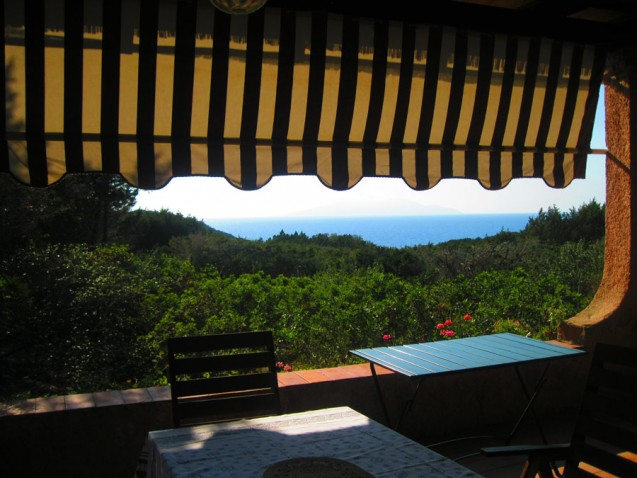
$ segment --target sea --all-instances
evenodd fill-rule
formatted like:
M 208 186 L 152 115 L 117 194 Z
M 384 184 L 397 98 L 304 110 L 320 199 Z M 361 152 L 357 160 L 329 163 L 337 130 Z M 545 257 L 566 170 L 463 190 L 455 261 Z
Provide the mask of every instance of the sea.
M 239 238 L 254 240 L 266 240 L 282 232 L 287 234 L 304 233 L 309 237 L 320 234 L 353 235 L 379 246 L 399 248 L 422 245 L 443 243 L 450 240 L 470 238 L 481 238 L 495 235 L 503 231 L 518 232 L 524 229 L 530 218 L 538 215 L 529 213 L 516 213 L 512 214 L 457 214 L 420 216 L 344 217 L 288 217 L 266 218 L 209 219 L 203 220 L 207 225 L 217 230 L 225 232 Z

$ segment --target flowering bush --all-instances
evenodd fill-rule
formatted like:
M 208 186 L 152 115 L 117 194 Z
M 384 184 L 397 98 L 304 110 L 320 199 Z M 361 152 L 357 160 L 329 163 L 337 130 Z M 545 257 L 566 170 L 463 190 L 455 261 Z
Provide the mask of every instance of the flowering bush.
M 503 319 L 495 322 L 494 327 L 494 332 L 497 333 L 508 332 L 520 335 L 530 336 L 530 331 L 526 328 L 523 325 L 519 320 Z
M 276 364 L 277 369 L 279 372 L 283 371 L 288 372 L 293 370 L 291 365 L 285 363 L 281 361 L 277 361 Z
M 480 331 L 471 314 L 465 314 L 461 321 L 457 321 L 454 326 L 454 320 L 448 319 L 436 325 L 437 336 L 447 339 L 457 337 L 467 337 L 480 334 Z

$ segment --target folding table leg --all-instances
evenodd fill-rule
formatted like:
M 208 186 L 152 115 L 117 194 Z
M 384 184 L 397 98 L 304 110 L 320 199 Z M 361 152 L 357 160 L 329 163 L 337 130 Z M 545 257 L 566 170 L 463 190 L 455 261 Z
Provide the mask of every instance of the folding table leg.
M 396 425 L 394 428 L 397 432 L 400 427 L 403 418 L 407 411 L 410 411 L 412 407 L 419 390 L 422 380 L 419 380 L 415 390 L 411 398 L 406 401 L 403 407 L 403 409 Z
M 542 372 L 542 373 L 535 386 L 532 395 L 530 395 L 522 376 L 518 367 L 514 367 L 522 389 L 527 400 L 527 405 L 518 419 L 514 427 L 505 441 L 505 445 L 509 445 L 520 426 L 523 420 L 530 410 L 532 414 L 544 444 L 548 443 L 540 421 L 533 407 L 533 403 L 537 397 L 542 387 L 546 380 L 545 377 L 551 363 L 547 363 Z
M 391 423 L 379 381 L 375 368 L 374 362 L 370 362 L 370 367 L 380 401 L 381 406 L 385 419 L 387 426 L 391 427 Z M 406 401 L 396 424 L 393 428 L 394 430 L 398 430 L 404 416 L 407 411 L 411 410 L 412 407 L 421 384 L 422 380 L 419 380 L 416 388 L 411 398 Z
M 380 386 L 379 380 L 376 372 L 374 363 L 370 361 L 370 367 L 372 375 L 373 376 L 376 388 L 380 401 L 381 406 L 385 419 L 387 426 L 391 426 L 391 424 L 388 412 Z

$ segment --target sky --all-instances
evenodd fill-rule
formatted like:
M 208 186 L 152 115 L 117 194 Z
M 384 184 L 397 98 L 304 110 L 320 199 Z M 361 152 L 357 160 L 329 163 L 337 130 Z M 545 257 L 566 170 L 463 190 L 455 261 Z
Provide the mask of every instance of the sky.
M 222 178 L 174 178 L 164 188 L 154 191 L 139 190 L 136 208 L 151 210 L 164 209 L 203 220 L 212 219 L 283 217 L 398 215 L 509 213 L 535 213 L 553 206 L 564 212 L 594 200 L 601 204 L 605 204 L 605 155 L 588 155 L 586 179 L 575 180 L 565 189 L 552 189 L 541 179 L 515 179 L 506 187 L 497 191 L 485 190 L 476 180 L 460 179 L 445 179 L 427 191 L 414 191 L 400 178 L 364 178 L 349 191 L 335 191 L 325 186 L 315 176 L 295 176 L 273 177 L 271 181 L 257 191 L 241 191 Z M 591 148 L 605 150 L 603 94 L 601 90 Z

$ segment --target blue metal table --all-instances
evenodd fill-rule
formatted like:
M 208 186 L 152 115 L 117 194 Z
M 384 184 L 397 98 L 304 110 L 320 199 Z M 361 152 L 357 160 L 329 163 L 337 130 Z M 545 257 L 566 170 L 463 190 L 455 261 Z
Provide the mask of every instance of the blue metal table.
M 540 390 L 551 362 L 555 360 L 570 358 L 587 352 L 510 333 L 495 334 L 434 342 L 395 346 L 389 346 L 352 350 L 351 353 L 370 362 L 371 370 L 387 424 L 391 425 L 375 367 L 377 365 L 418 381 L 414 394 L 406 403 L 394 428 L 398 429 L 406 412 L 411 408 L 424 378 L 440 374 L 461 373 L 498 367 L 510 366 L 514 367 L 523 391 L 527 399 L 527 404 L 517 422 L 505 442 L 510 442 L 522 421 L 529 411 L 533 414 L 544 443 L 546 439 L 532 405 Z M 527 388 L 519 369 L 519 365 L 540 362 L 547 363 L 532 391 Z

